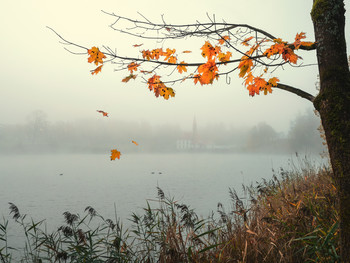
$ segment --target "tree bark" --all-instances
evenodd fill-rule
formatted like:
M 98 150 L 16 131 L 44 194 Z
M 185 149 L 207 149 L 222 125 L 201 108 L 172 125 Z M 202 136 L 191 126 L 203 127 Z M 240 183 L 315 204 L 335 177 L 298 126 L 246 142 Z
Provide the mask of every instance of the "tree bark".
M 312 20 L 314 25 L 315 37 L 317 44 L 317 56 L 319 69 L 320 83 L 320 92 L 314 101 L 315 108 L 319 111 L 324 129 L 334 176 L 334 181 L 337 188 L 339 200 L 340 232 L 340 255 L 343 262 L 350 262 L 350 74 L 346 51 L 345 32 L 345 9 L 343 0 L 313 0 L 313 7 L 311 13 Z

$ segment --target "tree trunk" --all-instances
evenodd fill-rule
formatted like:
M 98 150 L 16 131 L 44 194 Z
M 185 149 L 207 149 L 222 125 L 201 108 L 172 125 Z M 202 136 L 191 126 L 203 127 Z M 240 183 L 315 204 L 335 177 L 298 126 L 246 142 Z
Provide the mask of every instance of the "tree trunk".
M 350 74 L 346 51 L 345 34 L 345 12 L 343 0 L 313 0 L 313 5 L 311 16 L 313 21 L 317 46 L 317 56 L 319 68 L 320 84 L 320 92 L 314 102 L 315 108 L 319 111 L 325 132 L 334 178 L 338 193 L 339 200 L 340 230 L 340 254 L 343 262 L 350 262 Z

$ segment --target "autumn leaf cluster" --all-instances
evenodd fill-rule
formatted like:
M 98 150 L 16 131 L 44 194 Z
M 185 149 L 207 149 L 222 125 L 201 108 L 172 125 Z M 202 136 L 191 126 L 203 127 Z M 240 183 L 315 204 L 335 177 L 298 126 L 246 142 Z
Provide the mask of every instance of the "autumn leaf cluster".
M 157 97 L 162 97 L 167 100 L 171 97 L 175 97 L 175 91 L 169 87 L 161 80 L 161 76 L 155 72 L 159 66 L 173 66 L 179 74 L 187 73 L 189 65 L 194 67 L 194 71 L 181 80 L 193 79 L 194 84 L 200 83 L 202 85 L 212 84 L 214 80 L 218 80 L 220 75 L 219 68 L 233 62 L 237 62 L 231 60 L 232 52 L 224 50 L 232 47 L 230 36 L 222 36 L 214 46 L 210 41 L 205 41 L 204 45 L 200 48 L 202 57 L 205 59 L 205 63 L 189 64 L 184 61 L 179 62 L 178 55 L 175 49 L 167 48 L 163 50 L 163 48 L 149 49 L 140 50 L 143 59 L 137 59 L 126 65 L 129 75 L 123 78 L 122 82 L 126 83 L 137 77 L 136 71 L 144 75 L 153 74 L 145 79 L 149 90 Z M 296 35 L 294 43 L 288 43 L 279 38 L 270 40 L 260 39 L 250 36 L 240 41 L 242 45 L 248 49 L 239 60 L 236 68 L 239 71 L 238 76 L 244 79 L 243 83 L 248 90 L 250 96 L 259 95 L 262 91 L 265 95 L 272 92 L 272 88 L 278 85 L 279 79 L 273 76 L 265 77 L 272 62 L 265 62 L 263 59 L 275 62 L 281 59 L 278 65 L 282 65 L 286 63 L 296 64 L 301 57 L 295 54 L 295 50 L 298 50 L 302 46 L 307 47 L 315 43 L 303 41 L 306 37 L 304 32 Z M 93 62 L 97 65 L 102 64 L 91 73 L 96 74 L 101 71 L 103 60 L 106 57 L 98 48 L 94 47 L 88 50 L 89 57 L 88 62 Z M 157 65 L 151 71 L 142 69 L 142 63 L 155 62 Z M 188 49 L 181 53 L 192 53 Z M 135 44 L 134 47 L 139 47 L 144 44 Z M 264 70 L 261 69 L 264 65 Z
M 101 70 L 103 65 L 103 59 L 107 58 L 106 57 L 97 47 L 93 47 L 87 51 L 89 55 L 88 60 L 89 63 L 93 63 L 98 67 L 94 69 L 91 73 L 93 76 L 93 74 L 97 74 L 102 71 Z M 102 64 L 99 66 L 97 65 Z
M 162 48 L 158 48 L 151 50 L 141 50 L 142 59 L 137 59 L 127 64 L 125 68 L 129 71 L 129 75 L 122 79 L 124 83 L 128 82 L 132 79 L 136 79 L 137 75 L 133 73 L 139 72 L 145 75 L 154 73 L 147 80 L 148 89 L 157 97 L 162 97 L 167 100 L 171 97 L 176 96 L 174 90 L 166 85 L 161 79 L 161 76 L 155 73 L 156 70 L 160 65 L 176 67 L 177 73 L 182 74 L 188 72 L 188 66 L 194 66 L 196 70 L 181 80 L 193 79 L 195 84 L 199 83 L 202 85 L 212 84 L 214 80 L 218 80 L 219 76 L 219 66 L 234 62 L 230 60 L 232 55 L 230 51 L 223 51 L 225 47 L 232 47 L 229 36 L 224 36 L 219 39 L 216 46 L 208 41 L 200 48 L 202 57 L 205 59 L 205 63 L 198 63 L 190 65 L 184 61 L 178 62 L 178 56 L 175 49 L 166 48 L 165 52 Z M 259 39 L 250 36 L 240 42 L 243 46 L 249 48 L 240 59 L 236 69 L 239 71 L 238 76 L 244 79 L 243 83 L 249 91 L 249 95 L 253 96 L 262 92 L 265 94 L 272 93 L 272 88 L 278 86 L 279 79 L 276 77 L 264 77 L 267 73 L 268 69 L 271 64 L 264 63 L 262 59 L 274 61 L 281 59 L 282 63 L 276 66 L 286 63 L 297 64 L 298 60 L 302 58 L 293 52 L 301 47 L 310 47 L 316 43 L 303 41 L 306 37 L 304 32 L 296 35 L 294 43 L 286 42 L 279 38 L 271 40 Z M 93 63 L 98 67 L 91 71 L 93 75 L 100 73 L 106 56 L 97 47 L 93 47 L 87 50 L 89 63 Z M 141 65 L 146 62 L 155 62 L 158 66 L 154 67 L 151 71 L 143 70 Z M 120 159 L 121 152 L 116 149 L 112 149 L 110 158 L 111 160 Z M 265 69 L 256 75 L 257 65 L 261 66 L 264 65 Z M 108 117 L 108 113 L 101 110 L 96 110 L 105 117 Z M 181 53 L 192 53 L 188 49 Z M 134 47 L 139 47 L 144 44 L 135 44 Z M 138 142 L 130 141 L 137 146 Z
M 254 53 L 259 49 L 262 44 L 271 41 L 264 40 L 251 45 L 250 48 L 241 59 L 241 60 L 238 66 L 239 72 L 239 77 L 244 78 L 244 84 L 247 88 L 249 92 L 249 95 L 253 96 L 256 94 L 260 95 L 260 91 L 263 91 L 265 95 L 268 93 L 272 93 L 272 87 L 277 87 L 279 80 L 277 77 L 266 79 L 262 76 L 268 71 L 268 64 L 263 73 L 257 76 L 254 76 L 253 71 L 255 67 L 256 62 L 256 58 L 253 57 Z M 281 56 L 283 61 L 286 63 L 296 64 L 301 57 L 295 54 L 294 50 L 298 50 L 302 46 L 310 46 L 314 44 L 313 42 L 300 41 L 306 37 L 304 32 L 296 35 L 294 43 L 289 44 L 281 39 L 280 38 L 271 40 L 273 44 L 262 53 L 262 57 L 270 58 L 275 59 Z M 253 37 L 249 37 L 242 42 L 242 45 L 246 46 L 250 46 L 248 42 L 253 39 Z

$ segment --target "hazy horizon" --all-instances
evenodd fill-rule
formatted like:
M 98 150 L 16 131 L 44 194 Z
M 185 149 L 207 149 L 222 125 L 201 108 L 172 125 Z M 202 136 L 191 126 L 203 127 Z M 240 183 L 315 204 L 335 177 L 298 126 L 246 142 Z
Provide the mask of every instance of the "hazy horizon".
M 299 114 L 313 107 L 310 102 L 286 91 L 274 90 L 273 94 L 250 97 L 236 71 L 227 78 L 222 78 L 207 86 L 195 85 L 190 81 L 173 85 L 177 96 L 166 101 L 151 94 L 144 83 L 139 80 L 133 80 L 126 84 L 120 81 L 129 73 L 122 71 L 114 72 L 114 65 L 105 65 L 101 73 L 96 76 L 89 74 L 93 66 L 87 62 L 87 55 L 74 55 L 66 51 L 58 38 L 47 26 L 51 27 L 68 40 L 88 47 L 105 45 L 116 51 L 121 55 L 139 56 L 139 51 L 131 45 L 144 42 L 144 49 L 150 49 L 161 46 L 175 48 L 179 50 L 189 49 L 194 52 L 185 57 L 187 61 L 199 54 L 205 39 L 191 38 L 183 40 L 160 43 L 133 38 L 116 32 L 108 27 L 115 20 L 101 11 L 114 12 L 123 16 L 139 19 L 143 16 L 155 22 L 161 22 L 163 16 L 166 21 L 174 24 L 199 22 L 208 22 L 214 16 L 217 21 L 225 20 L 230 23 L 246 23 L 261 28 L 286 41 L 293 41 L 296 33 L 305 32 L 309 42 L 314 40 L 313 28 L 310 16 L 312 1 L 296 0 L 292 3 L 276 0 L 219 1 L 214 4 L 210 1 L 177 1 L 175 5 L 165 1 L 156 0 L 146 1 L 137 0 L 130 2 L 110 0 L 92 4 L 85 1 L 70 1 L 50 2 L 40 0 L 21 2 L 20 9 L 17 2 L 7 1 L 3 3 L 4 14 L 0 17 L 2 37 L 0 46 L 3 51 L 0 69 L 2 73 L 0 88 L 1 95 L 0 112 L 0 123 L 7 124 L 25 123 L 27 115 L 36 110 L 43 110 L 52 122 L 69 121 L 88 118 L 97 118 L 95 110 L 103 110 L 110 113 L 110 119 L 114 118 L 134 122 L 147 122 L 151 125 L 160 125 L 164 123 L 179 125 L 183 129 L 190 125 L 195 115 L 199 123 L 221 122 L 228 126 L 233 122 L 243 127 L 251 126 L 260 122 L 268 123 L 278 131 L 287 132 L 290 122 Z M 306 67 L 293 67 L 286 65 L 273 73 L 281 82 L 304 90 L 314 95 L 318 92 L 315 86 L 318 74 L 316 52 L 299 51 L 303 65 L 313 65 Z M 346 20 L 346 38 L 350 44 L 349 20 Z
M 42 111 L 35 111 L 29 115 L 26 122 L 8 125 L 0 124 L 0 153 L 67 153 L 71 152 L 84 153 L 109 153 L 111 149 L 117 148 L 122 154 L 133 152 L 139 153 L 166 152 L 201 152 L 205 151 L 209 152 L 236 153 L 255 152 L 278 153 L 292 153 L 296 152 L 307 153 L 320 153 L 325 150 L 319 133 L 320 119 L 311 111 L 307 111 L 303 114 L 299 114 L 290 124 L 287 132 L 281 132 L 267 122 L 260 122 L 250 126 L 243 126 L 238 123 L 209 122 L 201 123 L 195 116 L 185 129 L 175 123 L 166 123 L 155 125 L 148 122 L 138 122 L 121 120 L 105 117 L 99 114 L 98 118 L 82 119 L 74 121 L 54 122 Z M 138 146 L 131 142 L 136 141 Z

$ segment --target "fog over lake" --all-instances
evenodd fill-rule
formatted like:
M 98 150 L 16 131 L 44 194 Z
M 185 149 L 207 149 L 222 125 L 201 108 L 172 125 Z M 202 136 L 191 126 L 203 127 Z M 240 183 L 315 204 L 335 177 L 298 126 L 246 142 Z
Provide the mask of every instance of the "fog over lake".
M 263 178 L 269 180 L 280 168 L 293 170 L 293 164 L 299 165 L 298 160 L 305 155 L 316 165 L 327 160 L 321 159 L 320 153 L 325 150 L 318 128 L 320 124 L 319 119 L 311 110 L 295 117 L 287 132 L 281 132 L 263 121 L 247 128 L 234 123 L 201 123 L 194 115 L 186 130 L 174 124 L 152 125 L 146 122 L 128 122 L 102 117 L 92 120 L 81 120 L 62 122 L 52 122 L 43 111 L 36 111 L 29 114 L 26 123 L 0 125 L 0 216 L 10 220 L 10 242 L 19 244 L 23 237 L 9 212 L 9 201 L 19 207 L 20 214 L 26 214 L 35 221 L 44 220 L 47 231 L 53 231 L 64 223 L 63 212 L 85 214 L 84 209 L 89 205 L 105 218 L 120 219 L 125 226 L 129 226 L 132 213 L 143 214 L 143 209 L 149 201 L 152 207 L 157 207 L 157 187 L 161 188 L 166 195 L 178 203 L 183 203 L 189 206 L 201 217 L 205 218 L 215 211 L 220 201 L 228 212 L 231 207 L 229 188 L 235 189 L 243 198 L 242 186 L 261 181 Z M 117 148 L 121 153 L 120 159 L 110 161 L 111 149 Z M 137 145 L 131 142 L 136 141 Z
M 261 177 L 269 180 L 272 176 L 272 169 L 277 170 L 281 167 L 288 167 L 292 156 L 284 155 L 258 154 L 183 153 L 177 154 L 132 154 L 126 155 L 118 162 L 112 162 L 102 154 L 62 154 L 30 155 L 15 155 L 1 156 L 0 177 L 0 209 L 2 216 L 9 217 L 8 201 L 18 206 L 22 214 L 27 214 L 37 220 L 46 219 L 49 228 L 56 227 L 63 223 L 62 213 L 66 211 L 82 214 L 87 206 L 92 206 L 102 215 L 106 218 L 115 218 L 114 204 L 118 216 L 126 223 L 132 212 L 141 212 L 140 208 L 147 206 L 145 201 L 151 199 L 155 200 L 157 196 L 157 186 L 180 203 L 184 203 L 195 209 L 198 214 L 204 217 L 208 216 L 211 211 L 215 211 L 218 202 L 222 203 L 229 209 L 229 188 L 235 188 L 240 194 L 242 184 L 249 184 L 256 181 L 261 181 Z
M 0 130 L 0 213 L 8 217 L 8 202 L 15 203 L 22 212 L 39 219 L 46 219 L 51 224 L 59 224 L 63 211 L 82 212 L 86 206 L 92 206 L 104 216 L 114 216 L 114 203 L 119 217 L 127 219 L 129 215 L 145 205 L 147 199 L 156 198 L 158 185 L 166 194 L 188 204 L 203 216 L 207 216 L 211 210 L 215 210 L 218 202 L 229 203 L 229 186 L 241 191 L 241 185 L 273 177 L 272 169 L 287 168 L 296 152 L 319 160 L 321 152 L 325 150 L 318 130 L 319 118 L 310 111 L 296 117 L 290 125 L 288 133 L 279 132 L 267 123 L 259 123 L 251 127 L 242 127 L 220 123 L 202 124 L 194 116 L 186 131 L 175 125 L 152 126 L 146 123 L 130 123 L 101 117 L 96 120 L 83 120 L 72 122 L 51 122 L 43 111 L 37 111 L 30 114 L 26 123 L 14 125 L 1 125 Z M 121 153 L 121 160 L 110 161 L 110 150 L 116 147 Z M 134 139 L 139 145 L 132 144 Z

